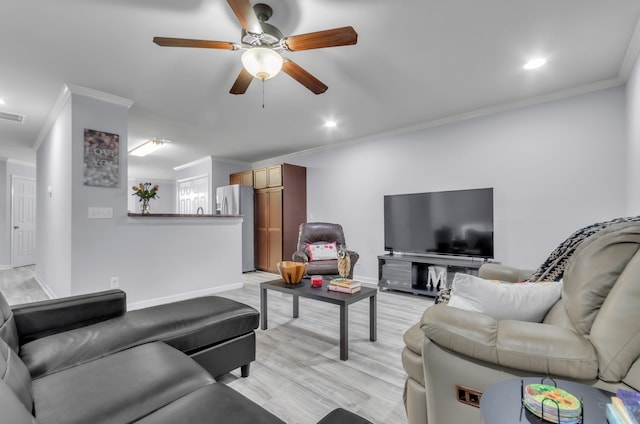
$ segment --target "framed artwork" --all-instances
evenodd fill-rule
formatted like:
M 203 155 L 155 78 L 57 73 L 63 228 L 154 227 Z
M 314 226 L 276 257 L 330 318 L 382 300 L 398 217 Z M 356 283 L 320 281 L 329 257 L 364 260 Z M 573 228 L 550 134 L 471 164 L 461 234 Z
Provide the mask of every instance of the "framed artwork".
M 114 188 L 119 187 L 119 135 L 85 128 L 84 131 L 84 185 L 91 186 L 109 187 Z

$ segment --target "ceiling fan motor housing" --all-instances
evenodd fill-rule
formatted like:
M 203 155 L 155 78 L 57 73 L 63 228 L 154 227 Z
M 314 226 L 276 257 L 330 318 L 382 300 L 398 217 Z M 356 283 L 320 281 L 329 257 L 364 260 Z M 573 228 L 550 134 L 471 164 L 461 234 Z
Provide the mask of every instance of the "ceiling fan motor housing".
M 253 8 L 256 15 L 256 16 L 260 22 L 264 22 L 268 21 L 273 14 L 273 10 L 272 9 L 269 5 L 262 3 L 258 3 L 253 6 Z
M 241 41 L 243 45 L 250 47 L 257 46 L 263 46 L 278 47 L 280 41 L 283 37 L 282 33 L 274 26 L 265 22 L 260 22 L 263 32 L 264 33 L 259 36 L 249 33 L 244 29 L 242 29 Z
M 248 47 L 255 46 L 264 46 L 277 47 L 283 36 L 280 30 L 274 26 L 265 22 L 270 19 L 273 14 L 273 10 L 269 5 L 262 3 L 256 3 L 253 7 L 256 16 L 260 22 L 263 32 L 262 34 L 258 35 L 250 33 L 243 28 L 241 38 L 241 42 Z

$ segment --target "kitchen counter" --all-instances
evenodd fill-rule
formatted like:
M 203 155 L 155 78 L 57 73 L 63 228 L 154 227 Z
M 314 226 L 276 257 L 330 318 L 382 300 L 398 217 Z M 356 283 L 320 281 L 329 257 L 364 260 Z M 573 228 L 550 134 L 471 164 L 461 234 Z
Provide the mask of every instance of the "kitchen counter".
M 210 215 L 153 213 L 149 214 L 129 213 L 119 219 L 115 229 L 113 255 L 118 256 L 120 265 L 111 275 L 119 277 L 120 285 L 127 293 L 128 309 L 136 309 L 189 298 L 209 295 L 242 287 L 242 215 Z M 95 262 L 88 262 L 87 266 L 95 267 Z M 92 221 L 99 225 L 101 221 Z
M 182 214 L 160 213 L 151 213 L 147 214 L 135 213 L 128 213 L 128 217 L 161 217 L 165 218 L 167 217 L 171 217 L 186 218 L 184 217 L 193 218 L 234 218 L 241 217 L 244 215 L 232 215 L 210 214 Z

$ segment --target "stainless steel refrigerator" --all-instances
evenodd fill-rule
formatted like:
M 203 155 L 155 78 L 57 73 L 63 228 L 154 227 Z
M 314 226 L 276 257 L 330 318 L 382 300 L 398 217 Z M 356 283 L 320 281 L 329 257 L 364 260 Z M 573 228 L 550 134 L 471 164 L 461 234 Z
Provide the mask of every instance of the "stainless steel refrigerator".
M 243 215 L 242 232 L 242 272 L 255 271 L 254 244 L 254 187 L 236 184 L 218 187 L 216 191 L 216 213 L 227 215 Z

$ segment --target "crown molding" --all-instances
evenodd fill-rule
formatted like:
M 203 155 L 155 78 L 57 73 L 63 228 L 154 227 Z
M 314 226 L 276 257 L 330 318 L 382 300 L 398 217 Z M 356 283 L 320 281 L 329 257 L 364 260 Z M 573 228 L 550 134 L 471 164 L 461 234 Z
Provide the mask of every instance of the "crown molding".
M 206 156 L 204 157 L 196 160 L 185 164 L 174 167 L 174 171 L 182 170 L 208 161 L 211 163 L 212 159 L 212 156 Z
M 625 82 L 628 80 L 640 55 L 640 17 L 636 24 L 635 29 L 632 35 L 626 50 L 625 55 L 619 73 L 619 79 Z
M 126 98 L 114 95 L 96 90 L 74 84 L 70 83 L 65 83 L 71 93 L 72 94 L 81 95 L 112 103 L 130 108 L 134 103 L 134 101 Z
M 63 84 L 54 104 L 47 117 L 39 133 L 33 146 L 34 151 L 38 150 L 47 134 L 48 134 L 65 106 L 70 99 L 71 93 L 66 84 Z

